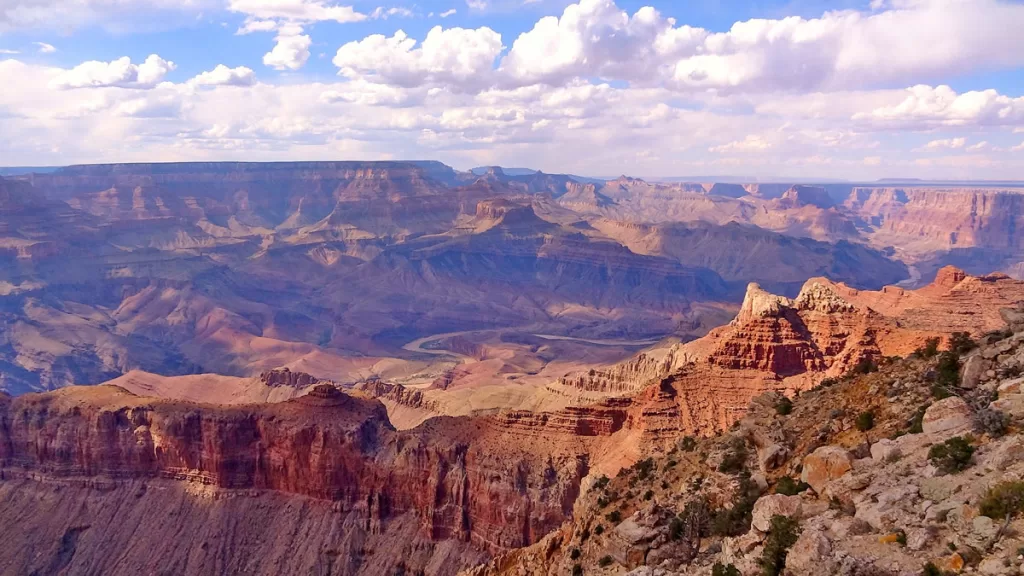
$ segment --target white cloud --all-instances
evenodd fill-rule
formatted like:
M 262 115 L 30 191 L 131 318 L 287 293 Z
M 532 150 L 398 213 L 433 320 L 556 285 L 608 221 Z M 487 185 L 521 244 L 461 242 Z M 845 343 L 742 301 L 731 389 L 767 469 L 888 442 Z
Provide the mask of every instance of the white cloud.
M 351 6 L 345 6 L 333 4 L 320 0 L 229 0 L 229 9 L 259 20 L 279 19 L 292 22 L 304 22 L 333 21 L 341 23 L 347 23 L 365 20 L 367 16 L 354 10 Z
M 897 104 L 880 107 L 853 115 L 855 120 L 890 127 L 900 127 L 910 129 L 926 129 L 939 127 L 1020 125 L 1024 123 L 1024 97 L 1014 98 L 999 94 L 996 90 L 973 91 L 959 94 L 946 85 L 934 87 L 919 84 L 904 91 L 905 97 Z
M 20 53 L 21 52 L 17 50 L 5 49 L 0 49 L 0 54 L 5 55 L 16 55 Z
M 247 19 L 244 23 L 235 33 L 237 35 L 245 35 L 258 32 L 271 32 L 276 30 L 278 26 L 278 23 L 272 20 Z
M 312 43 L 311 38 L 307 35 L 301 34 L 301 29 L 294 26 L 286 26 L 281 29 L 275 39 L 276 43 L 275 47 L 263 57 L 264 65 L 280 70 L 297 70 L 303 67 L 308 60 L 310 53 L 309 49 Z
M 991 149 L 991 145 L 986 141 L 982 141 L 965 148 L 969 152 L 980 152 L 985 151 Z
M 370 17 L 374 19 L 387 19 L 391 17 L 411 17 L 415 14 L 411 10 L 401 7 L 394 7 L 386 9 L 382 7 L 378 7 L 371 13 Z
M 926 149 L 931 150 L 941 149 L 954 150 L 963 148 L 966 144 L 966 139 L 961 137 L 960 138 L 944 139 L 935 140 L 928 142 L 925 146 Z
M 202 73 L 193 78 L 190 82 L 196 85 L 205 86 L 250 86 L 254 84 L 256 80 L 254 71 L 247 67 L 242 66 L 234 68 L 230 68 L 222 64 L 218 64 L 213 70 Z
M 442 18 L 446 18 L 450 16 L 457 14 L 457 10 L 453 8 L 451 9 L 450 9 L 440 13 L 439 16 Z
M 488 0 L 466 0 L 467 7 L 472 10 L 485 10 L 488 8 L 489 4 Z
M 494 62 L 502 50 L 501 36 L 489 28 L 469 29 L 458 28 L 444 29 L 438 26 L 430 30 L 418 48 L 416 40 L 399 30 L 391 37 L 372 35 L 362 40 L 345 44 L 338 50 L 333 60 L 342 75 L 352 78 L 367 77 L 376 81 L 408 87 L 431 83 L 443 83 L 462 88 L 469 86 L 482 87 L 488 84 Z
M 63 32 L 86 25 L 95 24 L 110 28 L 126 28 L 125 24 L 144 16 L 147 24 L 159 26 L 162 20 L 175 20 L 174 16 L 186 16 L 219 6 L 223 0 L 3 0 L 0 4 L 0 32 L 9 29 L 22 30 L 34 28 L 49 28 Z
M 44 42 L 33 42 L 33 45 L 35 45 L 40 53 L 47 54 L 53 53 L 58 50 L 52 45 Z
M 115 87 L 144 89 L 156 86 L 168 73 L 176 68 L 175 64 L 154 54 L 148 57 L 143 63 L 136 65 L 126 56 L 110 62 L 88 61 L 62 73 L 50 82 L 51 88 L 60 89 Z
M 1024 151 L 1024 142 L 1022 142 L 1022 143 L 1018 145 L 1011 148 L 1010 149 L 1011 152 L 1017 152 Z
M 768 150 L 773 146 L 764 137 L 757 135 L 748 135 L 745 139 L 731 142 L 721 145 L 708 148 L 710 152 L 722 154 L 736 152 L 756 152 Z
M 863 158 L 863 164 L 867 166 L 878 166 L 882 164 L 882 158 L 879 156 L 871 156 Z

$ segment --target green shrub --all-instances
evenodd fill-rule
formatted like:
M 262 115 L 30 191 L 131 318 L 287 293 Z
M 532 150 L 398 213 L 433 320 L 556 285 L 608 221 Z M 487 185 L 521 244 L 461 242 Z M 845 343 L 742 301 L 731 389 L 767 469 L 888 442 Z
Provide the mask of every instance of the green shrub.
M 898 530 L 896 533 L 896 543 L 900 545 L 905 547 L 907 544 L 907 536 L 904 530 Z
M 601 524 L 600 524 L 596 526 L 593 533 L 599 536 L 603 533 L 605 529 L 603 525 Z
M 720 563 L 716 563 L 713 567 L 712 572 L 712 576 L 743 576 L 733 564 L 724 565 Z
M 570 554 L 570 559 L 572 560 L 576 560 L 580 558 L 581 554 L 581 550 L 575 547 L 571 549 Z
M 590 532 L 589 527 L 585 527 L 581 533 L 580 537 L 580 541 L 581 543 L 585 542 L 589 539 L 590 535 Z
M 977 432 L 987 434 L 994 438 L 1003 437 L 1007 432 L 1009 427 L 1010 419 L 1008 415 L 1000 411 L 985 406 L 978 409 L 974 412 L 973 420 L 974 428 Z
M 919 407 L 911 421 L 908 431 L 912 434 L 918 434 L 923 433 L 923 418 L 928 406 Z
M 796 481 L 792 478 L 788 476 L 782 476 L 777 482 L 775 488 L 775 493 L 788 496 L 794 496 L 810 488 L 809 485 L 801 481 Z
M 941 340 L 937 337 L 926 339 L 924 347 L 916 350 L 915 354 L 927 359 L 933 358 L 938 354 L 939 346 Z
M 793 404 L 791 400 L 787 397 L 783 396 L 775 405 L 775 409 L 777 414 L 783 416 L 788 415 L 792 412 Z
M 941 353 L 936 369 L 936 384 L 952 390 L 960 385 L 960 372 L 959 355 L 951 351 Z
M 710 532 L 717 536 L 738 536 L 748 532 L 751 523 L 753 506 L 759 495 L 759 490 L 756 484 L 746 476 L 741 476 L 739 485 L 732 508 L 718 510 L 711 520 Z
M 978 345 L 970 336 L 967 332 L 954 332 L 949 339 L 949 350 L 959 355 L 964 354 L 976 348 Z
M 748 454 L 746 443 L 742 438 L 733 438 L 730 442 L 728 447 L 718 468 L 719 472 L 725 473 L 736 474 L 744 470 Z
M 621 513 L 619 510 L 615 510 L 605 515 L 608 521 L 612 523 L 617 523 L 621 522 Z
M 610 555 L 606 555 L 600 559 L 598 563 L 600 567 L 604 568 L 610 566 L 614 561 Z
M 583 570 L 580 564 L 574 564 L 572 568 L 572 576 L 582 576 L 583 574 Z
M 874 426 L 874 413 L 870 411 L 865 411 L 858 415 L 855 422 L 856 427 L 859 431 L 864 432 L 871 430 Z
M 953 437 L 942 443 L 934 445 L 930 448 L 928 456 L 933 465 L 943 472 L 950 474 L 960 472 L 968 467 L 975 449 L 971 444 L 969 439 L 962 437 Z
M 606 475 L 602 475 L 593 485 L 592 489 L 600 490 L 604 490 L 608 486 L 610 479 Z
M 851 371 L 851 374 L 856 375 L 861 375 L 873 373 L 878 371 L 878 365 L 870 358 L 864 358 L 855 365 Z
M 694 438 L 690 436 L 685 436 L 679 443 L 679 449 L 685 452 L 691 452 L 695 450 L 697 446 L 697 442 Z
M 634 464 L 633 469 L 637 471 L 637 478 L 642 481 L 647 479 L 655 469 L 655 462 L 651 457 Z
M 759 563 L 763 576 L 778 576 L 782 573 L 789 550 L 799 537 L 800 529 L 798 522 L 786 516 L 776 515 L 772 517 L 768 533 Z
M 1024 481 L 1006 481 L 998 484 L 988 490 L 979 503 L 980 514 L 995 519 L 1014 517 L 1024 511 Z
M 648 490 L 643 494 L 643 499 L 644 501 L 648 501 L 652 499 L 654 495 L 654 494 L 653 490 Z

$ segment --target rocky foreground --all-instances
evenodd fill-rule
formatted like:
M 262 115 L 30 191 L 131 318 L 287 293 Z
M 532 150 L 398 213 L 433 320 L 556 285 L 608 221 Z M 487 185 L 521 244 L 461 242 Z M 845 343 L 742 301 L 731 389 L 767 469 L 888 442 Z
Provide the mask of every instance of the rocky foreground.
M 466 571 L 473 576 L 583 574 L 648 576 L 831 575 L 936 575 L 965 573 L 1003 575 L 1024 574 L 1024 436 L 1020 433 L 1024 414 L 1024 324 L 1015 329 L 987 334 L 979 347 L 961 335 L 951 341 L 952 351 L 940 351 L 933 341 L 906 359 L 890 358 L 800 395 L 791 401 L 775 392 L 754 399 L 747 414 L 726 433 L 707 439 L 686 438 L 613 476 L 593 479 L 576 507 L 574 519 L 534 546 L 502 555 L 485 566 Z M 1004 312 L 1010 321 L 1018 322 L 1018 313 Z

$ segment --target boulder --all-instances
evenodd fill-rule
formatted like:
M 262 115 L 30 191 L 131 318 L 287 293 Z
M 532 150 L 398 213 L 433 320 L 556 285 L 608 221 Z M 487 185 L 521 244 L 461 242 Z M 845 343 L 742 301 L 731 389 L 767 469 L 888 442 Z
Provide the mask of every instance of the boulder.
M 882 439 L 875 443 L 871 447 L 871 456 L 874 461 L 879 462 L 890 462 L 900 458 L 902 454 L 898 443 L 889 439 Z
M 952 437 L 970 430 L 972 423 L 972 414 L 970 408 L 962 398 L 954 396 L 935 402 L 925 412 L 922 422 L 923 431 L 932 436 L 940 436 L 944 438 Z
M 774 494 L 760 497 L 755 503 L 752 513 L 752 526 L 763 533 L 768 531 L 773 516 L 778 515 L 792 517 L 800 517 L 802 500 L 800 496 L 789 496 Z
M 841 477 L 852 469 L 853 460 L 847 450 L 839 446 L 830 445 L 821 447 L 803 458 L 803 467 L 800 479 L 811 486 L 817 494 L 821 494 L 826 485 L 831 481 Z
M 786 561 L 786 573 L 796 576 L 818 576 L 825 573 L 832 573 L 832 543 L 820 530 L 810 529 L 802 532 L 798 539 L 788 553 Z
M 976 388 L 980 384 L 982 376 L 988 368 L 988 364 L 984 358 L 979 354 L 975 354 L 966 360 L 961 370 L 961 386 L 968 389 Z
M 772 470 L 783 464 L 788 454 L 788 450 L 784 447 L 778 444 L 771 444 L 761 449 L 758 456 L 760 467 L 762 471 L 767 472 Z

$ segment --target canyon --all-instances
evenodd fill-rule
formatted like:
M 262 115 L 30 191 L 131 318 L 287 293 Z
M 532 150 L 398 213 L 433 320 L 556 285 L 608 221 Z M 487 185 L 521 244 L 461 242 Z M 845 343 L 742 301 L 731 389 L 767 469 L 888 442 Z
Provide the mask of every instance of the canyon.
M 675 448 L 683 438 L 722 438 L 767 398 L 798 398 L 915 358 L 932 343 L 947 347 L 957 338 L 993 338 L 1024 317 L 1024 244 L 1018 236 L 1019 191 L 1013 188 L 649 182 L 627 177 L 606 181 L 491 167 L 462 172 L 436 162 L 150 163 L 76 166 L 0 178 L 0 520 L 13 536 L 0 557 L 0 574 L 212 573 L 390 575 L 449 575 L 478 566 L 492 574 L 534 562 L 539 548 L 576 532 L 576 523 L 593 515 L 587 487 Z

